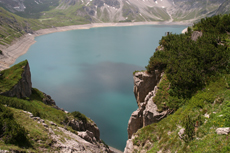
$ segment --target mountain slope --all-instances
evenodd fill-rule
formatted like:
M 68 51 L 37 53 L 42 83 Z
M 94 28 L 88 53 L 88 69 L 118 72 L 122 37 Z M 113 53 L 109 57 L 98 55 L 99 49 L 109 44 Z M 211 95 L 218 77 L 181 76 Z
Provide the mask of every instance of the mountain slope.
M 55 22 L 60 21 L 58 26 L 65 25 L 80 24 L 94 22 L 128 22 L 135 21 L 133 22 L 144 21 L 191 21 L 189 20 L 195 21 L 207 16 L 211 16 L 220 13 L 224 14 L 229 12 L 228 5 L 228 0 L 219 0 L 221 1 L 209 0 L 205 1 L 197 0 L 190 1 L 186 0 L 148 0 L 144 1 L 140 0 L 136 1 L 132 0 L 31 0 L 26 0 L 22 1 L 16 0 L 2 0 L 0 3 L 5 8 L 23 17 L 40 19 L 45 23 L 47 23 L 55 25 Z
M 41 24 L 40 21 L 33 19 L 26 19 L 9 12 L 4 9 L 0 7 L 0 45 L 9 45 L 15 38 L 19 38 L 20 37 L 26 33 L 33 33 L 34 30 L 37 30 L 42 28 L 46 28 L 50 27 L 45 24 Z

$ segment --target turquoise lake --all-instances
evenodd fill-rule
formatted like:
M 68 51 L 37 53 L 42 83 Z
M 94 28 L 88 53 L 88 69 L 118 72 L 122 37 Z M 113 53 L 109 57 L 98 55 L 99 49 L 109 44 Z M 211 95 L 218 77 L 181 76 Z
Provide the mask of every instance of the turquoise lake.
M 111 146 L 123 151 L 127 140 L 127 125 L 131 113 L 137 109 L 137 104 L 133 92 L 133 77 L 132 75 L 135 70 L 144 70 L 150 58 L 153 54 L 162 36 L 164 36 L 165 32 L 180 33 L 186 26 L 149 25 L 148 25 L 141 26 L 119 27 L 112 27 L 94 28 L 90 29 L 61 32 L 41 36 L 34 38 L 37 42 L 31 46 L 26 54 L 18 58 L 15 63 L 28 59 L 30 65 L 32 78 L 32 86 L 42 91 L 51 96 L 59 107 L 64 109 L 70 112 L 75 111 L 79 111 L 95 121 L 99 128 L 101 133 L 101 139 Z

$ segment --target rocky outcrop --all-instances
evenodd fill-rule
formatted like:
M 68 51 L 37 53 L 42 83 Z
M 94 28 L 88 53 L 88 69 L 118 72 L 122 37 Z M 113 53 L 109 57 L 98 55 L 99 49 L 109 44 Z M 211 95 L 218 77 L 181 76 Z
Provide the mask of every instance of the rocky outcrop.
M 23 98 L 30 97 L 30 96 L 32 92 L 32 87 L 31 76 L 30 69 L 28 61 L 27 64 L 22 68 L 24 69 L 22 73 L 21 78 L 16 85 L 13 86 L 13 88 L 6 92 L 0 94 L 3 95 L 10 97 L 14 97 L 16 96 L 18 98 Z
M 76 120 L 74 119 L 72 120 L 67 124 L 72 127 L 73 130 L 80 131 L 87 131 L 87 130 L 93 133 L 93 134 L 96 139 L 96 140 L 100 140 L 100 133 L 99 129 L 96 124 L 95 122 L 91 121 L 84 122 L 80 120 Z
M 219 135 L 228 135 L 230 132 L 230 128 L 228 127 L 224 128 L 218 128 L 216 129 L 216 133 Z
M 156 94 L 158 89 L 157 85 L 160 81 L 164 73 L 162 73 L 157 70 L 155 70 L 152 74 L 148 74 L 145 72 L 138 72 L 134 74 L 134 92 L 138 106 L 137 110 L 133 112 L 129 120 L 128 125 L 127 132 L 128 130 L 128 136 L 129 140 L 127 142 L 125 150 L 125 153 L 129 153 L 133 152 L 136 146 L 132 142 L 135 137 L 134 133 L 135 133 L 141 128 L 150 124 L 158 122 L 168 114 L 171 113 L 167 110 L 166 110 L 162 112 L 158 112 L 158 109 L 156 104 L 154 103 L 153 98 Z
M 133 77 L 134 81 L 134 94 L 138 105 L 140 108 L 140 104 L 143 102 L 144 102 L 146 96 L 150 91 L 154 90 L 154 88 L 157 84 L 159 81 L 161 77 L 161 72 L 160 72 L 157 70 L 156 70 L 151 74 L 149 74 L 145 72 L 136 72 Z
M 44 93 L 43 92 L 44 98 L 42 99 L 43 103 L 45 103 L 47 105 L 52 105 L 50 106 L 56 105 L 55 101 L 51 98 L 51 96 Z
M 192 33 L 191 40 L 196 41 L 197 41 L 197 39 L 203 35 L 202 32 L 196 31 L 195 31 Z
M 96 139 L 95 138 L 93 133 L 87 130 L 83 132 L 78 132 L 78 136 L 79 136 L 85 140 L 93 144 L 97 143 Z
M 135 137 L 136 136 L 132 136 L 132 138 L 128 139 L 126 143 L 126 147 L 125 148 L 124 153 L 133 153 L 134 149 L 135 145 L 134 147 L 133 141 Z
M 149 125 L 153 123 L 159 122 L 163 117 L 167 115 L 168 112 L 166 111 L 160 112 L 162 113 L 158 112 L 158 108 L 156 104 L 154 103 L 153 98 L 156 95 L 158 88 L 159 87 L 155 86 L 154 90 L 147 95 L 145 101 L 145 105 L 146 105 L 144 110 L 143 111 L 143 126 L 145 126 Z
M 128 137 L 129 139 L 132 137 L 133 133 L 136 133 L 138 129 L 139 129 L 152 123 L 157 122 L 159 121 L 162 116 L 164 116 L 165 112 L 161 113 L 157 112 L 157 107 L 152 100 L 156 93 L 158 88 L 156 86 L 160 80 L 163 74 L 157 70 L 155 70 L 153 74 L 148 74 L 145 72 L 136 72 L 133 77 L 134 81 L 134 92 L 138 106 L 138 109 L 132 113 L 128 123 L 128 130 L 127 128 L 128 133 Z
M 44 131 L 44 132 L 48 132 L 49 136 L 52 141 L 50 144 L 51 148 L 50 152 L 53 152 L 58 149 L 60 153 L 65 153 L 69 152 L 76 153 L 109 153 L 113 152 L 109 149 L 109 147 L 104 144 L 101 140 L 97 140 L 95 137 L 94 133 L 87 130 L 85 131 L 79 132 L 78 130 L 77 134 L 73 133 L 69 131 L 65 128 L 59 126 L 55 123 L 51 121 L 42 119 L 39 117 L 34 117 L 32 113 L 31 112 L 23 111 L 24 113 L 28 114 L 31 119 L 39 124 L 43 125 Z
M 135 111 L 134 111 L 131 116 L 128 123 L 128 130 L 127 128 L 128 134 L 128 138 L 130 139 L 134 132 L 135 133 L 136 133 L 138 129 L 139 129 L 143 127 L 143 119 L 142 117 L 143 109 L 139 109 Z

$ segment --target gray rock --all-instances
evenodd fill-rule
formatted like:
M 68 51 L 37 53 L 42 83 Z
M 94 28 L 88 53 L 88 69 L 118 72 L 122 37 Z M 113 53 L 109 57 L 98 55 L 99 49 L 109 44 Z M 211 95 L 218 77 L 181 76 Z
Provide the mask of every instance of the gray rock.
M 109 148 L 108 148 L 103 144 L 98 142 L 98 143 L 93 144 L 83 139 L 79 136 L 69 131 L 68 131 L 61 127 L 58 127 L 59 132 L 61 132 L 68 137 L 70 137 L 70 139 L 65 139 L 65 141 L 60 141 L 60 140 L 58 136 L 54 134 L 51 134 L 51 136 L 53 140 L 55 143 L 52 147 L 58 148 L 60 153 L 69 153 L 67 152 L 76 153 L 109 153 L 111 152 Z M 92 137 L 92 133 L 90 132 L 89 131 L 87 135 L 89 136 L 89 132 Z
M 49 121 L 50 124 L 54 126 L 57 126 L 57 124 L 51 121 Z
M 195 31 L 192 33 L 191 39 L 194 41 L 198 41 L 197 40 L 200 36 L 201 38 L 203 34 L 201 33 L 203 32 Z
M 154 90 L 155 85 L 156 86 L 160 79 L 161 78 L 160 73 L 158 70 L 155 70 L 152 74 L 148 74 L 145 72 L 136 72 L 133 77 L 134 81 L 134 93 L 136 100 L 138 104 L 139 107 L 140 105 L 140 103 L 144 102 L 146 96 L 150 91 Z
M 178 134 L 181 139 L 185 138 L 183 137 L 185 130 L 185 128 L 184 128 L 180 129 L 180 131 L 178 133 Z
M 97 143 L 96 142 L 95 140 L 97 140 L 93 138 L 95 138 L 93 133 L 87 130 L 84 132 L 78 132 L 78 135 L 85 140 L 93 144 Z
M 48 132 L 51 134 L 55 134 L 51 128 L 48 128 Z
M 158 122 L 162 117 L 166 116 L 167 112 L 166 111 L 161 113 L 157 112 L 157 107 L 152 100 L 154 96 L 155 96 L 158 89 L 158 87 L 156 86 L 159 82 L 163 75 L 163 73 L 161 74 L 160 75 L 159 71 L 155 70 L 153 74 L 148 74 L 145 72 L 139 72 L 135 73 L 133 78 L 134 80 L 134 92 L 139 108 L 135 111 L 132 114 L 129 120 L 128 125 L 127 132 L 128 130 L 128 138 L 130 139 L 133 133 L 136 133 L 138 129 L 139 129 L 152 123 Z
M 42 101 L 44 102 L 42 103 L 45 103 L 47 105 L 52 105 L 50 106 L 55 105 L 56 105 L 55 101 L 51 98 L 51 96 L 44 93 L 43 92 L 44 97 Z
M 127 140 L 125 150 L 124 148 L 124 153 L 133 153 L 134 149 L 133 140 L 132 138 Z
M 127 128 L 128 134 L 128 138 L 130 139 L 134 133 L 136 133 L 138 129 L 142 128 L 143 126 L 143 119 L 142 115 L 143 111 L 142 109 L 137 109 L 139 110 L 134 111 L 131 116 L 128 123 L 128 130 Z
M 41 121 L 39 120 L 42 118 L 38 117 L 33 117 L 33 120 Z
M 147 104 L 144 111 L 143 112 L 143 126 L 145 126 L 150 125 L 150 124 L 159 122 L 161 119 L 167 115 L 167 111 L 164 111 L 160 113 L 157 111 L 158 109 L 157 105 L 153 102 L 153 98 L 155 95 L 157 91 L 157 86 L 156 86 L 153 92 L 149 93 L 153 96 L 148 99 Z
M 43 126 L 47 128 L 48 128 L 48 125 L 44 123 L 42 123 Z
M 7 150 L 1 150 L 0 148 L 0 153 L 9 153 L 9 151 Z
M 7 97 L 12 97 L 23 98 L 30 97 L 30 96 L 32 92 L 32 87 L 31 76 L 29 64 L 28 62 L 24 67 L 24 71 L 22 73 L 21 77 L 22 77 L 14 87 L 10 90 L 6 92 L 2 93 L 0 93 L 2 95 L 9 96 Z
M 230 132 L 230 128 L 228 127 L 224 128 L 218 128 L 216 129 L 216 133 L 219 135 L 228 135 Z
M 69 122 L 69 126 L 73 127 L 71 128 L 77 131 L 85 131 L 87 130 L 93 133 L 95 138 L 98 140 L 100 140 L 100 133 L 99 129 L 96 124 L 95 122 L 91 121 L 84 122 L 77 120 L 73 120 Z

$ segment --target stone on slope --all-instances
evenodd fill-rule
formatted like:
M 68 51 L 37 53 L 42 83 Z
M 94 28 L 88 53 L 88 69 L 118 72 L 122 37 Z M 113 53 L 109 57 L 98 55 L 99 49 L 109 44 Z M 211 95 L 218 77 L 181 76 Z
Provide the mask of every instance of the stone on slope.
M 216 133 L 219 135 L 228 135 L 230 132 L 230 128 L 228 127 L 224 128 L 218 128 L 216 129 Z

